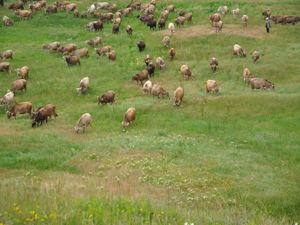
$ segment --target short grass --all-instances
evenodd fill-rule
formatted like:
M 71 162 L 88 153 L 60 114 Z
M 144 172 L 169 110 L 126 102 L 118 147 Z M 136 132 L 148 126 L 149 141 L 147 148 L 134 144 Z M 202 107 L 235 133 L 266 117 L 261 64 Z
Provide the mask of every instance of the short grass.
M 15 22 L 15 26 L 7 28 L 0 25 L 0 51 L 11 49 L 15 52 L 14 59 L 10 61 L 13 70 L 27 64 L 30 68 L 27 92 L 16 94 L 16 102 L 31 101 L 35 108 L 48 103 L 56 103 L 59 117 L 33 130 L 27 115 L 8 120 L 5 115 L 5 109 L 1 108 L 0 127 L 0 224 L 181 224 L 187 223 L 202 224 L 292 224 L 300 221 L 300 134 L 300 105 L 299 24 L 294 26 L 273 25 L 268 36 L 264 31 L 264 22 L 260 14 L 263 9 L 270 8 L 274 15 L 298 15 L 300 4 L 297 0 L 275 1 L 196 1 L 158 1 L 156 17 L 165 5 L 172 3 L 178 8 L 183 8 L 194 12 L 194 19 L 171 38 L 171 46 L 176 48 L 177 54 L 175 61 L 169 61 L 167 49 L 163 48 L 161 41 L 167 31 L 151 31 L 136 19 L 137 13 L 124 18 L 118 35 L 111 34 L 112 23 L 106 23 L 103 32 L 93 33 L 85 30 L 84 25 L 94 18 L 78 19 L 64 12 L 46 16 L 43 12 L 34 13 L 31 21 L 21 21 L 5 8 L 0 8 L 0 16 L 9 15 Z M 131 81 L 131 76 L 144 68 L 143 59 L 147 53 L 155 58 L 161 55 L 166 61 L 166 70 L 157 72 L 152 81 L 162 84 L 171 94 L 181 84 L 185 89 L 185 98 L 182 106 L 176 109 L 168 99 L 160 100 L 143 94 L 140 86 Z M 85 41 L 98 35 L 102 37 L 105 45 L 112 45 L 117 53 L 117 61 L 109 62 L 107 58 L 97 56 L 91 47 L 89 58 L 81 59 L 81 66 L 67 67 L 60 54 L 46 52 L 40 47 L 44 43 L 59 41 L 63 44 L 73 42 L 79 47 L 86 47 Z M 201 32 L 201 29 L 209 29 L 208 16 L 225 3 L 230 9 L 240 7 L 242 14 L 249 14 L 249 28 L 245 31 L 230 33 L 229 30 L 241 29 L 240 19 L 228 15 L 224 17 L 224 30 L 219 34 Z M 247 67 L 257 76 L 264 77 L 276 83 L 276 91 L 252 91 L 242 82 L 243 67 Z M 94 122 L 85 134 L 74 135 L 73 128 L 82 113 L 91 112 Z M 137 108 L 137 119 L 124 133 L 120 127 L 124 113 L 130 105 Z M 96 97 L 108 90 L 117 92 L 116 104 L 98 107 Z M 207 95 L 204 90 L 204 84 L 207 79 L 216 79 L 222 91 L 219 96 Z M 13 74 L 0 73 L 0 94 L 3 95 L 17 77 Z M 91 77 L 91 88 L 85 95 L 77 96 L 75 90 L 80 80 L 87 75 Z M 195 74 L 195 80 L 186 81 L 180 76 L 179 67 L 186 62 Z M 232 56 L 232 45 L 238 42 L 249 53 L 245 59 Z M 215 55 L 219 60 L 220 68 L 214 75 L 210 70 L 209 59 Z M 259 50 L 263 56 L 257 64 L 253 64 L 250 55 L 253 50 Z M 147 46 L 145 52 L 139 53 L 135 45 L 138 40 L 145 40 Z M 84 10 L 93 1 L 77 1 L 80 10 Z M 124 32 L 128 23 L 135 29 L 132 38 Z M 120 8 L 126 6 L 127 2 L 115 0 Z M 174 12 L 167 21 L 172 21 L 176 16 Z

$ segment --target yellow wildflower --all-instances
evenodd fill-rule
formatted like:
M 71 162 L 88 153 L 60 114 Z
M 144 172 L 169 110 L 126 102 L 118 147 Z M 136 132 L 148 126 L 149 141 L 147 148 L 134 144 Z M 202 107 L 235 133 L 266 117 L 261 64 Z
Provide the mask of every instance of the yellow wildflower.
M 22 214 L 22 212 L 20 208 L 19 207 L 15 207 L 15 212 L 18 214 Z
M 57 216 L 55 212 L 53 212 L 49 214 L 49 218 L 54 219 L 56 219 Z

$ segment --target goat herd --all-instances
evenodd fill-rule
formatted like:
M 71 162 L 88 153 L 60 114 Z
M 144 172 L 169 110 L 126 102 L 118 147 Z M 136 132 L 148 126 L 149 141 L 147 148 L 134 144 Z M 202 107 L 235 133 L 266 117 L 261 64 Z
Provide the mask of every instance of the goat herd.
M 158 23 L 153 15 L 156 9 L 156 4 L 155 0 L 144 4 L 133 0 L 125 9 L 117 10 L 117 4 L 110 4 L 106 2 L 98 2 L 91 5 L 86 12 L 79 13 L 76 4 L 68 1 L 58 2 L 52 5 L 48 6 L 45 0 L 35 2 L 29 6 L 29 9 L 23 9 L 26 5 L 26 0 L 21 2 L 12 3 L 8 8 L 14 10 L 16 15 L 23 19 L 27 19 L 31 18 L 33 12 L 45 8 L 45 13 L 55 13 L 59 10 L 64 10 L 73 13 L 74 17 L 80 17 L 85 18 L 90 15 L 98 19 L 90 22 L 86 25 L 86 29 L 90 31 L 97 31 L 102 30 L 105 22 L 113 21 L 112 29 L 112 33 L 118 33 L 120 29 L 120 25 L 124 16 L 132 15 L 133 10 L 140 11 L 138 19 L 144 23 L 152 29 L 158 28 L 163 30 L 166 26 L 166 22 L 170 13 L 175 13 L 175 5 L 167 5 L 160 14 Z M 29 76 L 29 66 L 24 66 L 16 69 L 19 79 L 15 80 L 6 94 L 0 100 L 0 105 L 10 109 L 7 112 L 7 117 L 15 117 L 19 114 L 28 113 L 32 120 L 32 127 L 41 125 L 53 116 L 57 116 L 55 104 L 48 104 L 39 108 L 34 112 L 32 112 L 32 102 L 15 103 L 14 98 L 16 91 L 26 90 L 27 81 Z M 146 68 L 132 77 L 133 80 L 142 85 L 144 94 L 150 94 L 159 98 L 165 97 L 169 97 L 169 93 L 159 84 L 153 84 L 148 78 L 153 76 L 155 69 L 163 70 L 165 67 L 165 60 L 161 57 L 157 57 L 154 64 L 151 56 L 147 54 L 144 59 Z M 80 65 L 80 58 L 85 57 L 89 55 L 89 48 L 84 48 L 78 49 L 74 43 L 70 43 L 62 47 L 59 41 L 42 45 L 42 49 L 63 53 L 63 57 L 68 66 L 76 65 Z M 162 41 L 163 46 L 169 49 L 170 60 L 174 59 L 176 55 L 176 48 L 169 48 L 171 38 L 175 33 L 175 27 L 182 27 L 186 21 L 192 21 L 193 15 L 191 12 L 186 13 L 183 9 L 177 10 L 179 15 L 174 22 L 168 24 L 169 35 L 165 36 Z M 263 78 L 252 77 L 249 69 L 245 68 L 243 72 L 243 78 L 245 83 L 250 84 L 252 89 L 274 89 L 274 84 Z M 209 17 L 212 26 L 216 28 L 216 32 L 222 31 L 223 23 L 220 18 L 227 14 L 228 6 L 220 6 L 216 13 Z M 89 113 L 85 113 L 80 118 L 74 129 L 76 133 L 83 132 L 91 124 L 92 117 Z M 100 48 L 96 48 L 96 54 L 103 56 L 107 56 L 109 60 L 116 61 L 117 55 L 111 46 L 107 45 Z M 98 104 L 114 104 L 115 92 L 111 90 L 98 97 Z M 135 120 L 136 114 L 136 108 L 129 108 L 126 112 L 122 123 L 122 127 L 126 127 Z M 179 107 L 182 102 L 184 95 L 184 87 L 178 87 L 174 93 L 174 105 Z M 89 77 L 85 77 L 80 81 L 79 86 L 76 90 L 78 95 L 82 94 L 88 90 L 90 83 Z M 216 80 L 207 80 L 206 85 L 206 93 L 210 92 L 218 94 L 219 90 Z M 180 71 L 184 78 L 188 80 L 194 77 L 188 65 L 181 65 Z M 246 53 L 244 49 L 236 43 L 233 47 L 233 54 L 239 57 L 245 57 Z M 85 42 L 88 46 L 95 47 L 102 44 L 102 38 L 98 36 Z M 0 58 L 13 60 L 13 50 L 7 50 L 0 53 Z M 0 62 L 0 72 L 11 72 L 11 67 L 9 62 Z M 214 73 L 218 68 L 219 64 L 217 58 L 213 57 L 210 62 L 211 69 Z M 7 16 L 3 16 L 3 26 L 13 26 L 14 22 Z M 138 51 L 143 52 L 146 47 L 146 43 L 142 40 L 137 43 Z M 260 53 L 255 50 L 251 55 L 255 64 L 260 58 Z M 248 16 L 243 14 L 242 19 L 243 26 L 247 26 L 248 20 Z M 133 28 L 127 24 L 126 31 L 130 37 L 133 33 Z M 240 16 L 240 10 L 235 8 L 232 12 L 233 16 Z M 270 17 L 272 13 L 268 10 L 261 14 L 266 17 Z

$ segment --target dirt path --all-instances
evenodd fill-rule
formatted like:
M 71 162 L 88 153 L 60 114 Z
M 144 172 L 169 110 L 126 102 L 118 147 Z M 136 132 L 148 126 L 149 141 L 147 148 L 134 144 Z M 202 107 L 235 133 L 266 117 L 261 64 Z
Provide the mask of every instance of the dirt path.
M 222 31 L 220 33 L 224 35 L 236 35 L 248 37 L 258 38 L 263 39 L 267 37 L 268 36 L 266 32 L 265 31 L 264 27 L 256 26 L 250 26 L 246 28 L 241 27 L 243 26 L 235 25 L 226 25 L 226 23 L 223 27 Z M 215 29 L 209 25 L 193 25 L 195 26 L 191 26 L 184 28 L 176 29 L 175 32 L 175 36 L 180 37 L 189 37 L 207 35 L 211 35 L 216 34 Z M 167 35 L 169 34 L 168 30 L 162 30 L 164 31 L 160 31 L 153 33 L 156 35 Z

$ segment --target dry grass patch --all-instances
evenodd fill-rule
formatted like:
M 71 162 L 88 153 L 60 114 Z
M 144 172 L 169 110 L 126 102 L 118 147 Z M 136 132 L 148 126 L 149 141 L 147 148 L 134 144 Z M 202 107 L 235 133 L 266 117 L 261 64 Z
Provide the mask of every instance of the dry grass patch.
M 226 188 L 233 184 L 234 180 L 230 179 L 225 180 L 220 176 L 211 173 L 210 169 L 218 166 L 218 162 L 209 160 L 203 162 L 205 166 L 198 168 L 194 168 L 175 163 L 174 158 L 168 154 L 158 151 L 150 152 L 139 150 L 117 150 L 110 152 L 89 151 L 78 157 L 67 164 L 80 168 L 84 173 L 89 175 L 100 182 L 100 186 L 105 190 L 117 196 L 128 196 L 135 199 L 146 197 L 152 200 L 160 202 L 169 202 L 178 203 L 186 206 L 192 202 L 196 202 L 201 203 L 204 199 L 206 206 L 211 203 L 213 206 L 219 197 L 219 188 Z
M 110 154 L 103 152 L 92 153 L 88 155 L 88 159 L 75 159 L 68 163 L 70 165 L 75 166 L 81 169 L 84 173 L 89 175 L 84 175 L 84 183 L 80 177 L 76 181 L 77 185 L 81 186 L 88 182 L 87 186 L 92 187 L 107 191 L 116 196 L 128 196 L 135 199 L 146 197 L 153 200 L 158 201 L 166 200 L 169 195 L 168 190 L 164 187 L 151 184 L 145 182 L 141 182 L 142 172 L 140 168 L 136 168 L 131 164 L 134 162 L 146 158 L 161 158 L 161 153 L 152 153 L 141 151 L 131 151 L 122 150 L 116 151 Z M 82 193 L 82 189 L 78 191 Z M 73 176 L 72 174 L 67 176 Z M 61 179 L 65 181 L 65 178 Z M 66 185 L 67 188 L 70 185 Z M 89 193 L 87 188 L 87 194 Z
M 175 34 L 175 36 L 180 38 L 182 37 L 186 38 L 187 37 L 191 37 L 207 35 L 213 35 L 213 34 L 217 35 L 221 34 L 228 35 L 237 35 L 239 36 L 255 38 L 264 39 L 269 36 L 271 36 L 266 33 L 264 26 L 251 26 L 251 25 L 246 28 L 244 28 L 240 25 L 224 24 L 223 27 L 222 31 L 218 34 L 216 34 L 215 28 L 209 25 L 199 25 L 191 26 L 184 28 L 176 29 Z M 169 35 L 169 31 L 167 30 L 162 30 L 164 31 L 155 32 L 154 35 Z
M 1 125 L 0 134 L 1 137 L 6 136 L 10 136 L 14 135 L 13 136 L 18 134 L 18 132 L 15 128 L 15 127 L 8 123 L 3 123 L 3 125 Z

